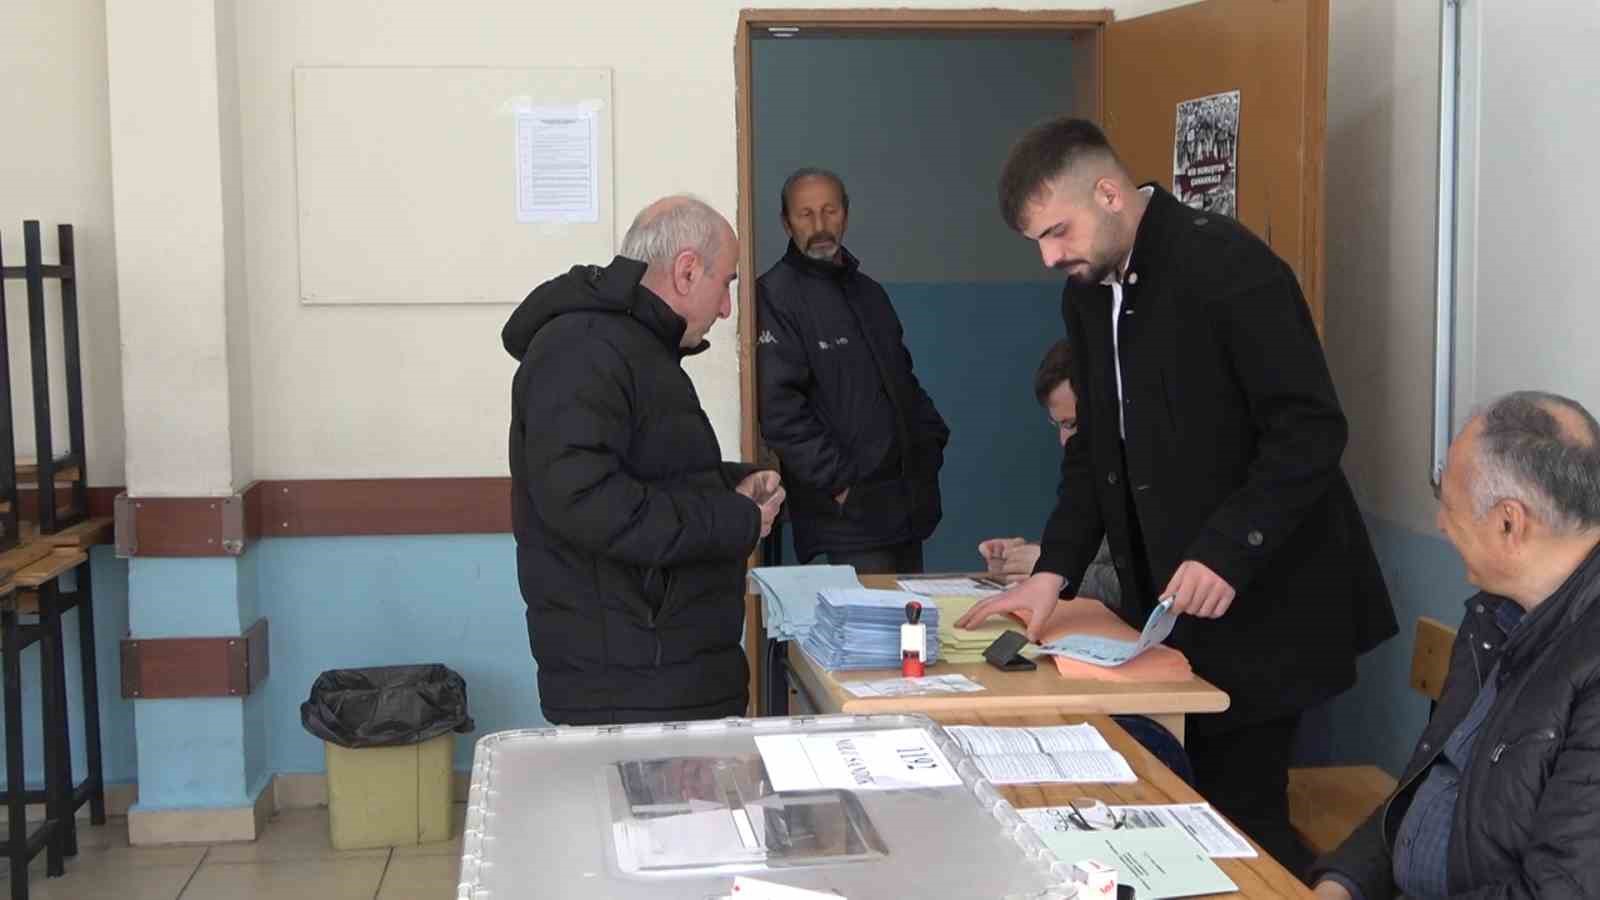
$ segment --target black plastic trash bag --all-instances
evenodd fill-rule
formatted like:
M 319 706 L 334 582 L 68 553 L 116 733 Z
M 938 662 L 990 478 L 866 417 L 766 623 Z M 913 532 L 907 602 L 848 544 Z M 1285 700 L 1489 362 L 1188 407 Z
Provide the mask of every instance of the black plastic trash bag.
M 465 681 L 458 673 L 440 664 L 326 670 L 314 681 L 309 698 L 301 707 L 301 720 L 307 731 L 321 739 L 349 749 L 415 744 L 448 732 L 467 733 L 475 728 L 469 715 Z

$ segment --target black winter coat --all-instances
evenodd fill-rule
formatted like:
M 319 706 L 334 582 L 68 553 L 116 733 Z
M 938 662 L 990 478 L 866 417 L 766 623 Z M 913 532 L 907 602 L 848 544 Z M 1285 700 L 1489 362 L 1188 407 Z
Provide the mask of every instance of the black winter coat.
M 555 724 L 587 724 L 703 718 L 743 714 L 747 700 L 747 667 L 741 647 L 745 563 L 760 537 L 760 509 L 733 488 L 752 468 L 722 463 L 718 442 L 688 376 L 681 367 L 684 320 L 639 282 L 646 266 L 620 256 L 607 268 L 579 266 L 535 289 L 504 326 L 504 346 L 521 363 L 514 380 L 509 449 L 518 570 L 544 715 Z
M 843 265 L 809 259 L 791 243 L 784 257 L 756 282 L 761 436 L 780 458 L 798 557 L 804 562 L 820 552 L 866 550 L 927 539 L 943 516 L 938 476 L 950 431 L 916 378 L 899 319 L 883 287 L 859 271 L 857 258 L 841 249 Z M 842 508 L 833 498 L 848 487 L 850 492 Z
M 1447 879 L 1451 898 L 1541 898 L 1547 900 L 1600 897 L 1600 651 L 1600 551 L 1598 547 L 1551 598 L 1528 614 L 1508 639 L 1496 623 L 1495 605 L 1512 601 L 1482 592 L 1470 600 L 1457 636 L 1441 700 L 1403 772 L 1398 790 L 1343 845 L 1312 867 L 1313 880 L 1335 870 L 1360 885 L 1366 899 L 1394 896 L 1392 842 L 1418 785 L 1474 702 L 1491 670 L 1499 663 L 1497 698 L 1475 741 L 1460 787 L 1449 842 Z
M 1230 218 L 1192 211 L 1157 186 L 1137 233 L 1125 284 L 1119 338 L 1126 413 L 1126 449 L 1119 433 L 1110 286 L 1067 284 L 1062 311 L 1074 352 L 1080 433 L 1063 450 L 1061 498 L 1045 530 L 1038 570 L 1063 575 L 1072 596 L 1106 535 L 1125 595 L 1119 612 L 1140 627 L 1179 564 L 1193 558 L 1232 584 L 1238 595 L 1222 619 L 1181 617 L 1169 641 L 1189 657 L 1196 672 L 1230 694 L 1227 713 L 1192 718 L 1190 728 L 1213 733 L 1298 712 L 1344 691 L 1356 681 L 1355 657 L 1397 632 L 1390 599 L 1363 521 L 1339 465 L 1348 432 L 1312 319 L 1291 269 L 1256 237 Z

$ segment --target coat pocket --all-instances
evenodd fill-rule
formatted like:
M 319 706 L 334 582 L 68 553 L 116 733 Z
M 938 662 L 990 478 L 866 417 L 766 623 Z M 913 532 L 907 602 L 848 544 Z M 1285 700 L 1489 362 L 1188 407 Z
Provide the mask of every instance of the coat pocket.
M 1518 750 L 1537 745 L 1542 745 L 1555 741 L 1558 736 L 1557 731 L 1553 728 L 1543 728 L 1524 733 L 1512 739 L 1503 741 L 1497 744 L 1489 756 L 1491 765 L 1498 765 L 1504 757 Z

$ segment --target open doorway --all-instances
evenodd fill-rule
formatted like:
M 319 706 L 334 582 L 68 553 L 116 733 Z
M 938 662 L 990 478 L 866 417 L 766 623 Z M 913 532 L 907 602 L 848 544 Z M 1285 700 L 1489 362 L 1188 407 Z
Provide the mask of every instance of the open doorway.
M 862 271 L 884 283 L 901 319 L 919 378 L 953 430 L 943 475 L 945 519 L 926 547 L 927 569 L 969 570 L 977 564 L 976 540 L 1010 533 L 1033 537 L 1051 504 L 1059 451 L 1031 392 L 1032 373 L 1047 345 L 1060 336 L 1059 279 L 1044 270 L 1028 245 L 1007 231 L 996 210 L 993 187 L 1006 149 L 1028 124 L 1064 112 L 1100 121 L 1136 179 L 1172 187 L 1176 104 L 1231 90 L 1241 94 L 1236 218 L 1266 240 L 1295 270 L 1319 328 L 1322 320 L 1323 143 L 1326 117 L 1327 0 L 1207 0 L 1113 23 L 1109 11 L 893 10 L 745 10 L 740 13 L 735 56 L 739 125 L 740 321 L 742 452 L 745 459 L 760 459 L 754 282 L 780 255 L 786 242 L 777 210 L 781 178 L 796 166 L 813 165 L 838 170 L 852 194 L 846 245 L 862 259 Z
M 1097 117 L 1099 13 L 1073 13 L 1000 15 L 1007 27 L 965 21 L 946 27 L 863 28 L 837 24 L 772 25 L 752 29 L 748 46 L 750 115 L 749 220 L 742 225 L 751 277 L 764 272 L 782 257 L 789 241 L 780 214 L 780 189 L 789 172 L 812 165 L 837 172 L 847 185 L 850 209 L 845 244 L 861 262 L 861 271 L 884 286 L 900 319 L 918 378 L 952 431 L 941 479 L 944 519 L 923 548 L 928 571 L 957 571 L 977 567 L 976 545 L 984 538 L 1032 533 L 1049 513 L 1060 452 L 1046 416 L 1032 395 L 1033 372 L 1051 343 L 1060 337 L 1060 278 L 1044 269 L 1034 248 L 1006 227 L 997 211 L 996 178 L 1011 143 L 1030 125 L 1057 114 Z M 798 562 L 791 544 L 783 549 L 784 562 Z

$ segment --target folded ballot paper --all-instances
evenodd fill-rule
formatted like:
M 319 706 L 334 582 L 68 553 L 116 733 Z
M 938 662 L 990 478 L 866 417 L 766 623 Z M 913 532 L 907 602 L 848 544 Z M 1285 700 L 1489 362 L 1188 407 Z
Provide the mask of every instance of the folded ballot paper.
M 1173 611 L 1171 597 L 1161 601 L 1150 616 L 1137 640 L 1127 641 L 1091 635 L 1069 634 L 1041 646 L 1041 653 L 1054 656 L 1062 656 L 1101 666 L 1119 666 L 1139 656 L 1151 648 L 1160 645 L 1170 634 L 1179 615 Z
M 927 633 L 924 661 L 930 663 L 938 660 L 940 612 L 938 606 L 910 593 L 858 588 L 824 590 L 819 593 L 814 624 L 802 640 L 802 647 L 819 665 L 829 670 L 853 670 L 899 668 L 901 659 L 900 628 L 906 623 L 905 606 L 913 600 L 923 604 L 922 621 Z
M 758 586 L 763 600 L 763 619 L 768 637 L 780 641 L 802 640 L 813 626 L 819 592 L 830 589 L 859 589 L 863 586 L 851 566 L 808 565 L 794 566 L 758 567 L 750 571 L 751 580 Z

